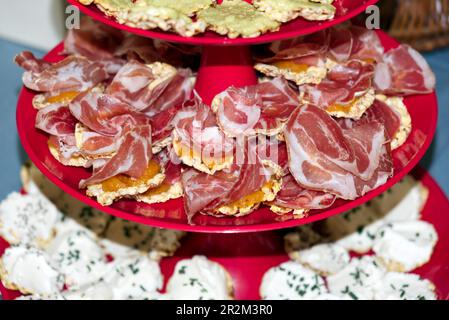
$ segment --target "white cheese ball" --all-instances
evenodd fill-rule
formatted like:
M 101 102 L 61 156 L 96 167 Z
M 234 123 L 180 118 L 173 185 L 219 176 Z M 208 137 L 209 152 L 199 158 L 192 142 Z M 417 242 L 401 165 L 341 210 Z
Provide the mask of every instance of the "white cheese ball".
M 433 225 L 423 221 L 405 221 L 403 222 L 395 222 L 384 226 L 378 231 L 374 245 L 373 250 L 381 262 L 386 266 L 389 271 L 408 272 L 413 270 L 427 263 L 430 259 L 438 239 L 438 235 Z
M 44 296 L 50 296 L 58 293 L 64 288 L 64 276 L 60 273 L 55 265 L 51 261 L 48 255 L 44 252 L 35 248 L 19 246 L 21 247 L 11 247 L 6 250 L 0 261 L 0 274 L 2 281 L 7 288 L 18 290 L 25 294 L 34 294 Z
M 227 300 L 232 299 L 233 290 L 231 277 L 225 269 L 219 264 L 210 260 L 203 256 L 195 256 L 191 259 L 183 260 L 177 263 L 174 272 L 167 285 L 167 293 L 170 298 L 174 300 Z
M 375 289 L 375 300 L 436 300 L 435 287 L 429 280 L 423 279 L 419 276 L 415 274 L 407 274 L 403 273 L 389 272 L 385 276 L 378 284 Z
M 263 300 L 312 300 L 324 294 L 328 293 L 323 279 L 321 276 L 297 262 L 290 261 L 272 268 L 265 273 L 260 289 L 260 294 Z

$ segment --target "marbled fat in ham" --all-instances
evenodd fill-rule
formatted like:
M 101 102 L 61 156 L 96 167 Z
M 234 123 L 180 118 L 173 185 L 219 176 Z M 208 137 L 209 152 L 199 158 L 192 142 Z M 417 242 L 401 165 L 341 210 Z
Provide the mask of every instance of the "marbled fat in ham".
M 371 181 L 376 172 L 382 157 L 388 158 L 389 154 L 384 155 L 383 150 L 386 143 L 385 128 L 378 122 L 359 126 L 351 130 L 344 130 L 326 113 L 320 109 L 311 105 L 304 105 L 293 114 L 284 131 L 289 153 L 289 167 L 292 174 L 299 184 L 308 189 L 332 193 L 344 199 L 352 200 L 364 194 L 370 189 L 366 184 L 377 185 L 377 180 Z M 385 168 L 385 171 L 392 172 L 392 168 Z
M 289 87 L 289 84 L 283 78 L 276 78 L 274 79 L 257 85 L 240 88 L 231 87 L 226 90 L 215 97 L 212 106 L 216 114 L 217 120 L 220 126 L 227 135 L 231 137 L 237 137 L 242 135 L 251 136 L 255 135 L 259 133 L 270 135 L 275 135 L 282 131 L 283 124 L 287 121 L 294 109 L 298 107 L 299 103 L 298 93 Z
M 377 90 L 388 95 L 409 95 L 430 93 L 434 91 L 436 81 L 435 76 L 428 64 L 422 55 L 414 49 L 407 45 L 403 45 L 391 50 L 385 54 L 383 61 L 376 66 L 374 81 Z

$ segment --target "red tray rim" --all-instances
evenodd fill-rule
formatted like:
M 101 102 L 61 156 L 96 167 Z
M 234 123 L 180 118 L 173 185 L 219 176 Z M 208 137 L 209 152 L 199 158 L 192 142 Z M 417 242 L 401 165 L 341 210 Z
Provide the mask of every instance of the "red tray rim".
M 147 30 L 131 27 L 117 22 L 113 19 L 108 17 L 96 8 L 94 4 L 87 6 L 83 5 L 77 0 L 66 0 L 72 5 L 77 7 L 81 12 L 102 23 L 117 29 L 145 37 L 167 41 L 195 45 L 215 45 L 219 46 L 228 45 L 252 45 L 266 43 L 291 38 L 309 34 L 323 30 L 342 23 L 351 19 L 365 11 L 368 7 L 376 4 L 380 0 L 364 0 L 363 4 L 346 14 L 328 21 L 315 23 L 313 26 L 292 31 L 284 32 L 280 31 L 271 33 L 267 33 L 255 38 L 241 38 L 231 39 L 227 37 L 217 35 L 213 37 L 184 37 L 174 33 L 159 31 Z

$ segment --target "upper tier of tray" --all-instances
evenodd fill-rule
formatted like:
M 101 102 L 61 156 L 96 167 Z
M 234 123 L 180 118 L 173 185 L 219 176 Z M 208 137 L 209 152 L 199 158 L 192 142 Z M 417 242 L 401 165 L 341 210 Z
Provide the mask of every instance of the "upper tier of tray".
M 209 31 L 203 34 L 192 37 L 184 37 L 171 32 L 165 32 L 157 29 L 151 30 L 145 30 L 131 27 L 119 23 L 112 18 L 107 16 L 98 9 L 95 5 L 85 6 L 78 2 L 78 0 L 66 0 L 71 4 L 78 7 L 80 11 L 96 20 L 113 27 L 122 30 L 145 37 L 173 42 L 197 45 L 251 45 L 271 42 L 313 33 L 345 22 L 365 11 L 367 7 L 378 2 L 378 0 L 337 0 L 341 3 L 341 7 L 345 8 L 346 12 L 337 12 L 336 17 L 328 21 L 308 21 L 302 18 L 298 18 L 282 25 L 279 31 L 266 33 L 258 37 L 252 38 L 238 38 L 232 39 Z
M 361 205 L 387 190 L 397 183 L 416 166 L 429 147 L 435 135 L 438 112 L 436 94 L 419 95 L 406 97 L 404 101 L 412 118 L 412 131 L 405 144 L 393 152 L 394 170 L 394 176 L 384 185 L 360 198 L 353 201 L 338 200 L 329 210 L 313 211 L 308 217 L 301 219 L 292 219 L 291 215 L 280 217 L 273 213 L 266 206 L 247 216 L 232 218 L 220 218 L 209 216 L 197 215 L 193 221 L 196 225 L 189 225 L 185 213 L 182 199 L 172 200 L 165 203 L 150 205 L 128 200 L 122 200 L 109 207 L 104 207 L 94 200 L 86 195 L 85 191 L 78 188 L 80 179 L 85 179 L 91 174 L 89 170 L 83 168 L 67 167 L 58 162 L 50 153 L 47 145 L 48 135 L 35 128 L 36 111 L 31 104 L 35 93 L 27 89 L 23 89 L 19 98 L 17 110 L 17 120 L 19 135 L 26 152 L 39 169 L 54 183 L 66 192 L 88 205 L 115 216 L 140 223 L 158 227 L 188 231 L 224 233 L 235 232 L 252 232 L 288 228 L 317 221 L 352 209 Z M 62 60 L 63 44 L 60 44 L 44 58 L 48 61 L 53 62 Z M 378 31 L 379 36 L 386 50 L 396 47 L 398 43 L 383 32 Z

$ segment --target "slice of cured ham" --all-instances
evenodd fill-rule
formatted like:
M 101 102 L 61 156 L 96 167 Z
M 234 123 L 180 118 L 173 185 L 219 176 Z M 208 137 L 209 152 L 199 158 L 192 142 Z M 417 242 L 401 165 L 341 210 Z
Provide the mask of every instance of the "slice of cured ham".
M 193 86 L 191 79 L 191 71 L 186 69 L 177 70 L 171 66 L 163 63 L 156 63 L 149 65 L 145 65 L 137 61 L 133 60 L 125 65 L 117 74 L 105 92 L 115 97 L 130 105 L 137 111 L 143 112 L 151 116 L 153 116 L 170 108 L 180 106 L 191 97 Z
M 293 210 L 302 210 L 325 209 L 333 205 L 336 198 L 335 195 L 317 191 L 308 190 L 300 186 L 293 177 L 292 175 L 286 175 L 282 181 L 282 186 L 274 201 L 268 204 L 277 206 L 281 208 Z
M 233 160 L 234 140 L 225 136 L 218 126 L 214 115 L 210 108 L 201 101 L 199 97 L 195 97 L 191 106 L 186 106 L 178 112 L 176 116 L 173 120 L 174 130 L 172 135 L 173 141 L 173 147 L 176 154 L 185 164 L 193 167 L 201 171 L 211 174 L 228 167 L 232 164 Z
M 340 120 L 340 126 L 343 128 L 350 129 L 360 125 L 376 122 L 376 121 L 380 123 L 384 126 L 387 136 L 391 139 L 394 137 L 400 128 L 401 124 L 401 117 L 394 109 L 389 106 L 384 102 L 376 99 L 371 108 L 366 111 L 362 118 L 356 121 L 349 119 Z
M 391 50 L 385 54 L 383 61 L 376 66 L 374 81 L 377 90 L 388 95 L 404 95 L 423 94 L 430 93 L 434 91 L 436 81 L 435 76 L 428 64 L 419 52 L 407 45 L 402 45 L 397 48 Z
M 115 155 L 99 168 L 95 168 L 92 176 L 85 180 L 80 181 L 80 188 L 82 189 L 86 187 L 106 180 L 109 178 L 122 174 L 127 175 L 133 178 L 138 178 L 142 176 L 146 169 L 152 157 L 151 138 L 151 125 L 143 125 L 135 128 L 126 127 L 123 134 L 118 142 L 119 147 Z
M 226 196 L 237 181 L 239 177 L 239 170 L 232 170 L 235 168 L 223 170 L 212 175 L 205 174 L 194 169 L 190 169 L 182 173 L 182 182 L 184 190 L 184 198 L 185 210 L 190 222 L 194 216 L 196 214 L 201 211 L 218 198 Z
M 123 42 L 125 35 L 119 30 L 110 27 L 104 24 L 97 22 L 86 16 L 84 16 L 81 21 L 81 27 L 70 29 L 64 41 L 64 54 L 80 55 L 92 60 L 106 59 L 107 60 L 116 58 L 115 52 L 116 52 Z
M 253 136 L 259 133 L 267 135 L 275 135 L 281 132 L 284 125 L 293 111 L 299 104 L 298 94 L 294 90 L 290 88 L 287 82 L 281 78 L 274 78 L 276 79 L 256 85 L 242 88 L 231 87 L 226 90 L 215 97 L 212 103 L 212 108 L 216 114 L 218 124 L 229 137 L 249 136 Z
M 23 76 L 23 83 L 29 89 L 41 92 L 51 92 L 53 96 L 66 92 L 71 92 L 80 93 L 89 89 L 106 80 L 109 76 L 107 71 L 101 63 L 91 61 L 86 58 L 79 56 L 70 56 L 57 63 L 49 64 L 38 59 L 30 52 L 25 52 L 20 54 L 15 58 L 15 62 L 26 70 Z
M 183 173 L 182 179 L 184 188 L 186 212 L 190 219 L 198 212 L 218 216 L 228 215 L 239 216 L 248 214 L 258 208 L 260 204 L 266 200 L 272 201 L 280 188 L 280 184 L 276 178 L 276 172 L 269 166 L 264 164 L 262 160 L 258 155 L 257 140 L 253 138 L 251 141 L 247 140 L 240 144 L 236 153 L 235 162 L 231 167 L 211 175 L 205 173 L 201 173 L 192 169 Z
M 116 136 L 127 126 L 151 125 L 151 119 L 147 116 L 141 113 L 134 111 L 129 105 L 110 95 L 98 93 L 91 91 L 80 95 L 70 103 L 70 110 L 74 117 L 85 126 L 98 133 L 109 136 Z
M 308 189 L 332 193 L 344 199 L 352 200 L 366 193 L 373 186 L 378 184 L 378 179 L 373 180 L 384 157 L 387 161 L 390 156 L 388 152 L 384 154 L 384 147 L 386 140 L 384 127 L 377 122 L 359 126 L 351 130 L 345 130 L 340 127 L 337 122 L 322 110 L 310 105 L 305 105 L 294 112 L 285 129 L 284 133 L 289 152 L 289 167 L 292 174 L 299 184 Z M 391 175 L 393 169 L 386 167 L 384 171 Z
M 76 118 L 73 117 L 68 107 L 66 106 L 50 106 L 45 108 L 38 111 L 36 118 L 36 128 L 37 128 L 51 135 L 58 136 L 69 135 L 73 135 L 75 131 L 75 126 L 77 122 Z
M 367 109 L 371 106 L 375 99 L 372 87 L 372 79 L 374 72 L 374 68 L 371 64 L 367 64 L 357 60 L 352 60 L 344 64 L 335 65 L 328 73 L 326 78 L 319 85 L 306 85 L 301 88 L 304 93 L 304 99 L 309 102 L 325 110 L 332 115 L 339 117 L 360 118 Z
M 341 28 L 337 27 L 331 28 L 329 32 L 330 36 L 329 53 L 329 57 L 333 60 L 340 63 L 355 59 L 361 60 L 365 62 L 380 62 L 384 53 L 384 48 L 375 30 L 368 30 L 364 28 L 356 26 L 351 26 L 348 28 Z

